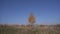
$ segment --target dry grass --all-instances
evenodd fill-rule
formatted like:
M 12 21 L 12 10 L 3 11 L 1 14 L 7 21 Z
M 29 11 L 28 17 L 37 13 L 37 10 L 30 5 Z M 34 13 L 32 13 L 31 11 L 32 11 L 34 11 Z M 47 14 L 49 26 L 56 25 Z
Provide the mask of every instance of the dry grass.
M 0 26 L 0 34 L 60 34 L 60 27 L 58 28 L 52 28 L 42 29 L 34 28 L 34 30 L 30 29 L 31 30 L 27 30 L 20 28 L 15 28 L 11 26 Z

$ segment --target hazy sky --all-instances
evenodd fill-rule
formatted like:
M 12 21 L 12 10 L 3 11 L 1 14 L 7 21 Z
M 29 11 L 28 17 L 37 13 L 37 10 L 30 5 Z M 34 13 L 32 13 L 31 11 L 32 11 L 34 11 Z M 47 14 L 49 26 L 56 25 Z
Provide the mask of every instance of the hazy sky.
M 28 18 L 31 12 L 33 12 L 34 15 L 36 19 L 36 24 L 56 24 L 60 23 L 60 15 L 59 17 L 60 13 L 60 1 L 58 0 L 0 0 L 0 24 L 27 24 L 28 22 Z

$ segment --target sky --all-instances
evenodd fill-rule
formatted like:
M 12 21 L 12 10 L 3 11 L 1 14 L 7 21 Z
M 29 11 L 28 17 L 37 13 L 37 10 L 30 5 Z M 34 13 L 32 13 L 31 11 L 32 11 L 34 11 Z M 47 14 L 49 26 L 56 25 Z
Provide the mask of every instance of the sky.
M 28 24 L 29 22 L 28 23 L 28 18 L 31 12 L 32 12 L 36 20 L 35 24 L 60 24 L 60 0 L 0 0 L 0 24 Z

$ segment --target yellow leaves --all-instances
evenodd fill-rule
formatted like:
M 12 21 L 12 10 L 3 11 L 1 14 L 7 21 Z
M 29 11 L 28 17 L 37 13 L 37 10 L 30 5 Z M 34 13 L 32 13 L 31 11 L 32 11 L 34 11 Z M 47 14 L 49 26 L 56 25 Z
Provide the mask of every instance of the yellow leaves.
M 28 20 L 29 20 L 30 23 L 35 23 L 35 18 L 33 14 L 31 13 Z

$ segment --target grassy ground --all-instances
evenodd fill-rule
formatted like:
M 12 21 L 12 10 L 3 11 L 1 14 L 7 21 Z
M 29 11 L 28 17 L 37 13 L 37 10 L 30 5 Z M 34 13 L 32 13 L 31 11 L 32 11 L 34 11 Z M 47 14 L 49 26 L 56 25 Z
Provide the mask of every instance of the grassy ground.
M 22 29 L 15 28 L 11 27 L 7 28 L 4 27 L 0 28 L 0 34 L 60 34 L 60 32 L 56 30 L 57 31 L 49 30 L 50 29 L 44 30 L 40 30 L 36 29 L 32 31 L 33 30 L 28 30 L 26 31 Z

